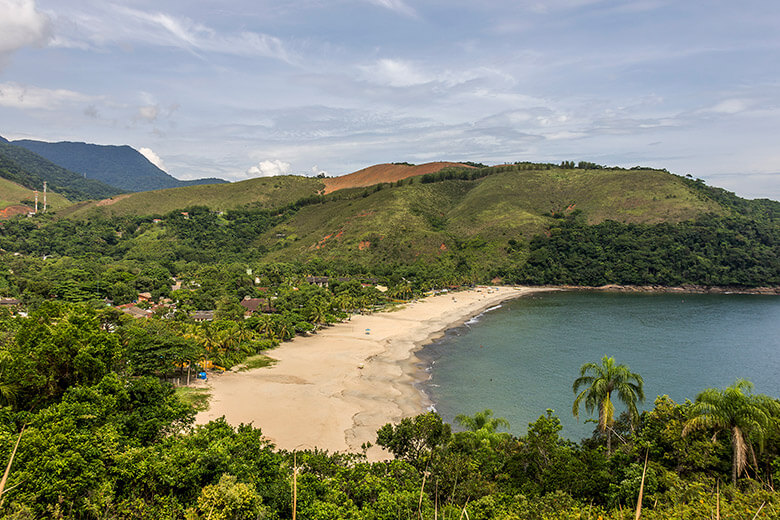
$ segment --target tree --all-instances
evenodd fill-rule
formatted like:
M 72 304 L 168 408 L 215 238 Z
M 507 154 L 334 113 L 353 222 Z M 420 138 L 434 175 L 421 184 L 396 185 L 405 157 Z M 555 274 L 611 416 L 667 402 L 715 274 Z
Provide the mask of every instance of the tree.
M 455 421 L 468 430 L 474 432 L 484 430 L 489 433 L 494 433 L 499 428 L 510 428 L 509 422 L 503 418 L 496 418 L 492 417 L 493 413 L 492 409 L 486 409 L 471 416 L 460 414 L 455 417 Z
M 402 458 L 419 468 L 424 467 L 431 452 L 448 441 L 451 435 L 451 430 L 449 425 L 443 422 L 440 416 L 433 411 L 410 418 L 405 418 L 395 425 L 388 423 L 377 431 L 377 444 L 387 449 L 397 458 Z
M 719 431 L 726 430 L 731 437 L 732 455 L 732 482 L 736 484 L 738 476 L 745 472 L 749 455 L 756 462 L 755 452 L 750 441 L 752 436 L 757 442 L 762 450 L 764 440 L 770 432 L 774 418 L 780 417 L 780 404 L 777 400 L 762 394 L 752 395 L 753 384 L 749 381 L 739 378 L 733 386 L 728 387 L 724 390 L 716 389 L 707 389 L 700 393 L 691 409 L 692 415 L 683 428 L 682 435 L 686 436 L 689 432 L 701 429 L 715 429 L 715 437 Z
M 594 409 L 598 409 L 598 429 L 607 436 L 607 453 L 611 455 L 611 434 L 614 423 L 614 405 L 612 401 L 612 392 L 616 391 L 620 400 L 626 405 L 632 424 L 636 424 L 639 415 L 635 403 L 644 401 L 643 380 L 639 374 L 630 372 L 628 365 L 616 364 L 614 358 L 604 356 L 601 361 L 601 366 L 594 363 L 585 363 L 580 369 L 580 377 L 575 380 L 573 386 L 573 391 L 576 395 L 572 410 L 574 416 L 578 418 L 580 405 L 584 400 L 586 412 L 592 413 Z M 578 393 L 579 389 L 583 386 L 587 387 Z
M 509 428 L 510 424 L 506 419 L 502 418 L 492 417 L 494 411 L 486 409 L 471 416 L 460 414 L 455 417 L 455 422 L 466 428 L 468 434 L 472 436 L 482 445 L 495 446 L 512 437 L 506 432 L 496 432 L 500 428 Z

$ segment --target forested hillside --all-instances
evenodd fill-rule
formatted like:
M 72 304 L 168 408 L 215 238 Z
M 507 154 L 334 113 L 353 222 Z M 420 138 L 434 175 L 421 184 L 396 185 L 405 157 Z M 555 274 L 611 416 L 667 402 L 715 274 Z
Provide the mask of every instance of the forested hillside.
M 53 143 L 31 140 L 13 141 L 13 145 L 24 148 L 60 166 L 89 179 L 94 179 L 123 191 L 143 191 L 200 184 L 224 183 L 224 180 L 214 178 L 183 181 L 176 179 L 153 164 L 136 150 L 129 146 L 113 146 L 74 142 L 59 142 Z
M 93 179 L 87 179 L 80 175 L 64 168 L 24 148 L 6 142 L 0 142 L 0 176 L 31 189 L 42 191 L 44 181 L 48 182 L 48 189 L 64 196 L 73 201 L 92 199 L 105 198 L 122 192 L 122 190 Z
M 186 263 L 291 263 L 318 272 L 384 274 L 403 272 L 415 290 L 436 283 L 476 283 L 498 278 L 510 283 L 597 285 L 613 283 L 648 285 L 729 285 L 751 287 L 780 285 L 780 230 L 776 201 L 748 201 L 659 170 L 533 168 L 525 164 L 487 169 L 447 170 L 394 183 L 317 195 L 321 185 L 317 179 L 289 177 L 256 179 L 244 185 L 207 186 L 149 193 L 151 205 L 129 206 L 145 201 L 139 194 L 82 213 L 78 219 L 9 221 L 0 232 L 0 248 L 24 254 L 83 258 L 97 252 L 114 262 L 153 263 L 176 275 Z M 186 202 L 178 196 L 202 189 L 202 198 L 227 204 L 243 196 L 252 202 L 241 208 L 219 211 L 203 206 L 184 206 L 166 213 L 150 213 L 154 209 Z M 122 211 L 115 216 L 108 216 L 114 208 Z

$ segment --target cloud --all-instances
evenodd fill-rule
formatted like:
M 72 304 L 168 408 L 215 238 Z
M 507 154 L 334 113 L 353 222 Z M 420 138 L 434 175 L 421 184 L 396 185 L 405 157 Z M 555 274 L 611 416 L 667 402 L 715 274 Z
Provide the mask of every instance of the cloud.
M 246 172 L 247 175 L 251 177 L 267 177 L 288 174 L 292 164 L 277 159 L 272 161 L 268 160 L 261 161 L 257 166 L 250 167 Z
M 435 79 L 433 76 L 426 74 L 420 70 L 413 64 L 406 61 L 390 59 L 380 59 L 376 63 L 360 67 L 364 74 L 365 79 L 373 83 L 395 87 L 405 87 L 429 83 Z
M 57 36 L 51 44 L 68 48 L 104 48 L 112 43 L 125 46 L 129 43 L 180 48 L 198 55 L 209 52 L 252 57 L 260 56 L 278 59 L 290 63 L 294 61 L 293 56 L 281 39 L 267 34 L 245 30 L 234 33 L 222 33 L 206 25 L 188 18 L 157 11 L 145 11 L 112 4 L 99 7 L 103 12 L 73 12 L 57 15 Z
M 310 175 L 315 177 L 320 175 L 329 176 L 327 171 L 324 170 L 320 168 L 316 165 L 315 165 L 310 168 L 311 173 Z
M 159 114 L 159 107 L 156 105 L 148 105 L 139 107 L 138 112 L 138 117 L 149 122 L 153 122 L 158 118 Z
M 166 171 L 165 165 L 159 155 L 149 148 L 145 147 L 141 147 L 138 151 L 150 162 L 156 166 L 161 170 Z
M 64 89 L 47 89 L 10 82 L 5 83 L 0 83 L 0 106 L 22 109 L 53 109 L 61 105 L 71 103 L 81 103 L 90 99 L 88 96 L 72 91 Z
M 417 17 L 416 11 L 402 0 L 367 0 L 373 4 L 382 7 L 400 14 L 411 17 Z
M 37 11 L 34 0 L 0 0 L 0 43 L 0 64 L 14 52 L 25 46 L 42 46 L 48 42 L 50 35 L 50 22 L 47 16 Z
M 736 114 L 744 111 L 750 107 L 747 101 L 742 99 L 726 99 L 709 108 L 704 110 L 706 112 L 710 112 L 722 114 Z

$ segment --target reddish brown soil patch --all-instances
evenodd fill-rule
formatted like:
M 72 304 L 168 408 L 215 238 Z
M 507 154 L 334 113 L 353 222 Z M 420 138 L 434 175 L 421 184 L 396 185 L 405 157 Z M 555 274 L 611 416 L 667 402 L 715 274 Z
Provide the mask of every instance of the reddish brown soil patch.
M 372 166 L 344 176 L 324 179 L 325 189 L 325 194 L 341 189 L 372 186 L 381 183 L 393 182 L 415 176 L 436 172 L 448 166 L 467 166 L 459 163 L 447 162 L 433 162 L 414 166 L 399 164 L 383 164 Z
M 20 215 L 24 215 L 32 211 L 32 208 L 22 205 L 12 205 L 0 210 L 0 218 L 5 219 L 10 218 L 14 216 Z
M 114 204 L 119 201 L 133 195 L 129 193 L 127 194 L 123 194 L 119 195 L 106 199 L 101 200 L 96 203 L 96 206 L 106 206 Z
M 364 250 L 370 247 L 371 243 L 370 241 L 360 241 L 358 247 L 359 250 Z

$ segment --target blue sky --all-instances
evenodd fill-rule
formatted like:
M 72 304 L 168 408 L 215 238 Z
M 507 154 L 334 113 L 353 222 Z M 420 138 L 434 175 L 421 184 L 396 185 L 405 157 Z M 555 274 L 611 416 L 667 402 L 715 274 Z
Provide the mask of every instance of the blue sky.
M 776 0 L 721 1 L 611 0 L 486 1 L 430 0 L 146 1 L 0 0 L 0 135 L 10 139 L 70 140 L 134 146 L 179 179 L 215 176 L 233 180 L 282 173 L 339 175 L 381 162 L 453 160 L 488 162 L 585 160 L 607 165 L 663 167 L 680 174 L 690 174 L 748 197 L 780 198 L 780 6 Z

